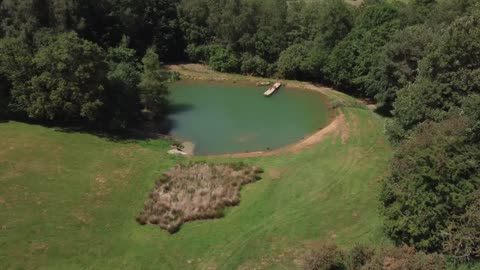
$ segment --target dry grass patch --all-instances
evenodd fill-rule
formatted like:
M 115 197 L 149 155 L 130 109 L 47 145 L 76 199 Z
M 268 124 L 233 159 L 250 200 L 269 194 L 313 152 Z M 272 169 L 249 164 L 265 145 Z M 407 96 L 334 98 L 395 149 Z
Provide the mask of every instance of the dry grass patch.
M 156 181 L 155 187 L 144 205 L 144 209 L 137 218 L 137 222 L 141 224 L 153 224 L 157 225 L 171 233 L 178 231 L 182 224 L 189 221 L 200 219 L 218 218 L 222 216 L 224 207 L 237 205 L 240 201 L 240 190 L 242 186 L 260 179 L 260 175 L 263 171 L 259 168 L 246 166 L 244 163 L 224 164 L 216 165 L 205 163 L 194 163 L 186 165 L 177 165 L 162 175 L 160 179 Z

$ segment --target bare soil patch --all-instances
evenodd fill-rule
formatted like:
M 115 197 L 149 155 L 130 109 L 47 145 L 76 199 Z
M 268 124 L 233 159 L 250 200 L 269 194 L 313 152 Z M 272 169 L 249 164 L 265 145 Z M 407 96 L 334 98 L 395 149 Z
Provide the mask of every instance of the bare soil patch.
M 156 183 L 144 205 L 144 209 L 137 217 L 137 222 L 143 225 L 148 224 L 154 224 L 172 233 L 177 232 L 185 222 L 201 219 L 217 218 L 223 216 L 223 209 L 229 206 L 237 205 L 240 201 L 240 190 L 242 186 L 260 179 L 260 174 L 264 171 L 255 167 L 249 167 L 241 163 L 215 165 L 206 163 L 193 163 L 186 165 L 177 165 L 166 172 Z

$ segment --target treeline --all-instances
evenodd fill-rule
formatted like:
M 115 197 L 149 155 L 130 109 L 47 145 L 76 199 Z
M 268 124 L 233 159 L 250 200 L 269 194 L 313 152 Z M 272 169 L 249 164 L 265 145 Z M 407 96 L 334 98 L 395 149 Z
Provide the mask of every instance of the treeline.
M 182 57 L 183 53 L 182 36 L 179 28 L 176 5 L 178 1 L 164 0 L 139 1 L 129 0 L 101 0 L 97 1 L 79 0 L 0 0 L 0 118 L 31 119 L 42 122 L 116 130 L 133 126 L 146 119 L 162 118 L 167 108 L 167 88 L 164 83 L 166 76 L 161 67 L 161 62 Z
M 359 7 L 354 7 L 340 0 L 298 1 L 272 0 L 261 1 L 245 0 L 225 0 L 221 1 L 201 0 L 184 0 L 179 3 L 178 10 L 180 24 L 189 60 L 206 63 L 213 69 L 220 71 L 314 81 L 329 84 L 338 89 L 360 96 L 375 98 L 383 106 L 390 110 L 396 98 L 397 91 L 415 80 L 419 63 L 426 55 L 432 42 L 440 43 L 435 38 L 459 17 L 476 14 L 475 0 L 437 0 L 386 1 L 376 0 L 366 1 Z

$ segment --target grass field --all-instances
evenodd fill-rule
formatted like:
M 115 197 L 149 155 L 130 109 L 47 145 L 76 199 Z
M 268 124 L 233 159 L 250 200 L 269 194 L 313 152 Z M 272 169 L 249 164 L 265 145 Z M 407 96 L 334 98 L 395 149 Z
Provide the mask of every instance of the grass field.
M 154 186 L 154 180 L 169 167 L 186 159 L 166 155 L 169 143 L 162 140 L 117 142 L 87 134 L 62 132 L 55 129 L 15 122 L 0 123 L 0 269 L 274 269 L 287 269 L 298 268 L 303 251 L 321 241 L 334 241 L 346 248 L 358 242 L 380 245 L 387 242 L 381 231 L 381 218 L 378 212 L 377 194 L 380 179 L 392 154 L 383 134 L 383 119 L 364 107 L 344 107 L 343 111 L 349 125 L 343 134 L 332 135 L 316 146 L 297 154 L 243 159 L 246 163 L 266 169 L 262 180 L 242 188 L 240 205 L 226 211 L 225 218 L 186 223 L 177 234 L 171 235 L 155 226 L 139 226 L 134 219 L 141 209 L 147 193 Z M 333 91 L 330 96 L 336 99 L 351 99 Z M 223 162 L 229 159 L 209 159 L 214 162 Z

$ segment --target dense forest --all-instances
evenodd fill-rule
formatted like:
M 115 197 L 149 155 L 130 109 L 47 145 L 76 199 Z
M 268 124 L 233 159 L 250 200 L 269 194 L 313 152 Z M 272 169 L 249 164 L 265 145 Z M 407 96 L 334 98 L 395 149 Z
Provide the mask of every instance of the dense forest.
M 162 69 L 162 62 L 190 61 L 204 63 L 217 71 L 313 81 L 331 86 L 346 93 L 376 100 L 380 110 L 390 116 L 384 130 L 398 150 L 383 185 L 381 197 L 386 233 L 398 244 L 406 244 L 427 252 L 439 252 L 461 262 L 480 257 L 480 4 L 475 0 L 428 0 L 394 1 L 368 0 L 356 7 L 339 0 L 307 1 L 262 0 L 96 0 L 0 0 L 0 116 L 4 118 L 29 119 L 67 125 L 73 124 L 121 130 L 133 125 L 139 120 L 161 118 L 168 108 L 168 92 L 165 82 L 168 76 Z

